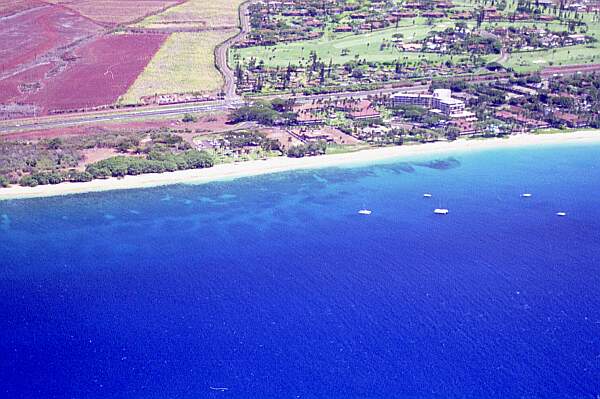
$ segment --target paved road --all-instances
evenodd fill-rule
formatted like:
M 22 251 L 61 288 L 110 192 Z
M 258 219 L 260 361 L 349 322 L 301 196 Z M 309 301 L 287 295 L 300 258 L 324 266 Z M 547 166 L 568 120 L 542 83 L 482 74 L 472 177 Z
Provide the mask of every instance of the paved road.
M 6 134 L 21 131 L 66 127 L 104 122 L 134 119 L 155 116 L 161 116 L 176 115 L 188 112 L 208 112 L 223 111 L 239 105 L 238 103 L 221 101 L 208 104 L 196 105 L 189 105 L 160 109 L 150 109 L 142 110 L 138 109 L 129 111 L 96 115 L 92 114 L 65 115 L 58 119 L 56 117 L 46 118 L 42 118 L 37 121 L 30 119 L 23 121 L 16 120 L 0 125 L 0 134 Z
M 237 35 L 229 39 L 215 48 L 215 62 L 217 67 L 223 76 L 224 80 L 223 92 L 224 92 L 226 101 L 235 101 L 239 99 L 236 93 L 236 85 L 235 76 L 228 63 L 228 54 L 231 47 L 235 44 L 245 39 L 251 28 L 248 8 L 255 0 L 251 0 L 244 3 L 239 7 L 240 31 Z
M 35 122 L 30 118 L 24 121 L 12 120 L 0 124 L 0 135 L 23 130 L 44 129 L 73 126 L 100 122 L 124 120 L 152 116 L 162 116 L 175 115 L 188 112 L 207 112 L 222 111 L 240 106 L 243 102 L 240 96 L 236 96 L 236 85 L 234 73 L 228 65 L 228 57 L 229 49 L 236 43 L 244 39 L 251 29 L 248 7 L 256 0 L 249 0 L 239 7 L 240 31 L 237 35 L 229 39 L 215 49 L 215 62 L 217 67 L 223 75 L 225 83 L 223 89 L 225 96 L 224 101 L 219 101 L 208 104 L 190 104 L 178 106 L 172 106 L 162 109 L 135 109 L 128 111 L 117 111 L 113 113 L 104 112 L 100 115 L 88 114 L 73 114 L 43 118 Z
M 122 121 L 147 117 L 177 115 L 186 113 L 211 112 L 224 111 L 238 107 L 244 104 L 243 99 L 229 99 L 203 104 L 190 104 L 165 108 L 140 109 L 140 108 L 112 113 L 90 114 L 74 114 L 40 118 L 36 121 L 29 119 L 21 121 L 17 120 L 3 122 L 0 126 L 0 135 L 21 131 L 66 127 L 112 121 Z M 428 86 L 419 86 L 404 88 L 387 88 L 369 91 L 334 93 L 305 96 L 276 96 L 262 97 L 269 100 L 277 97 L 282 98 L 293 98 L 302 103 L 326 99 L 357 98 L 362 98 L 401 91 L 406 92 L 423 92 L 428 90 Z
M 0 122 L 0 135 L 17 132 L 83 125 L 111 121 L 123 121 L 154 116 L 180 115 L 186 113 L 226 111 L 240 106 L 245 103 L 244 99 L 237 97 L 231 97 L 224 100 L 207 103 L 199 103 L 149 108 L 136 108 L 129 110 L 108 111 L 93 113 L 84 113 L 45 117 L 37 119 L 12 120 Z M 294 98 L 299 102 L 305 103 L 316 100 L 350 98 L 363 98 L 383 94 L 388 94 L 396 92 L 425 92 L 430 88 L 427 84 L 408 87 L 388 87 L 369 91 L 332 93 L 306 96 L 302 95 L 280 95 L 259 97 L 268 100 L 275 98 Z M 470 80 L 476 83 L 484 83 L 490 80 L 499 80 L 498 76 L 488 76 L 476 77 Z
M 228 65 L 228 55 L 230 47 L 246 38 L 251 29 L 250 20 L 248 9 L 256 0 L 248 0 L 239 7 L 240 31 L 237 35 L 229 39 L 215 49 L 215 63 L 223 75 L 225 84 L 223 88 L 224 100 L 207 103 L 198 103 L 166 106 L 162 108 L 139 108 L 128 110 L 109 111 L 90 113 L 71 114 L 33 119 L 15 120 L 0 122 L 0 135 L 16 132 L 65 127 L 112 121 L 122 121 L 147 117 L 175 115 L 191 112 L 212 112 L 232 109 L 244 104 L 244 100 L 236 94 L 236 85 L 234 73 Z M 388 87 L 380 89 L 367 91 L 323 94 L 306 96 L 302 95 L 280 95 L 260 97 L 269 100 L 275 98 L 294 98 L 299 102 L 307 102 L 326 99 L 355 98 L 361 98 L 383 94 L 388 94 L 399 91 L 408 92 L 420 92 L 427 91 L 429 87 L 425 85 L 409 87 Z M 480 80 L 483 81 L 488 80 L 489 76 Z

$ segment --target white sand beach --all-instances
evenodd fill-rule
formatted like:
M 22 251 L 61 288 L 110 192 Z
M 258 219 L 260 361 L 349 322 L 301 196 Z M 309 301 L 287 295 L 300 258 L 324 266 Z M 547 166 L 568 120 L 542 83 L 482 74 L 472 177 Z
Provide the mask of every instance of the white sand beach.
M 379 162 L 412 157 L 490 149 L 495 149 L 558 144 L 573 144 L 600 143 L 600 130 L 584 130 L 572 132 L 551 134 L 524 134 L 511 136 L 507 138 L 499 138 L 475 140 L 461 139 L 451 142 L 439 142 L 427 144 L 379 148 L 347 153 L 314 157 L 296 158 L 279 157 L 266 160 L 252 161 L 217 165 L 212 168 L 180 171 L 160 174 L 150 174 L 135 176 L 127 176 L 121 179 L 112 178 L 104 180 L 96 180 L 86 183 L 66 183 L 33 187 L 14 186 L 7 188 L 0 188 L 0 200 L 43 197 L 112 190 L 133 189 L 185 183 L 194 184 L 281 172 L 304 169 L 362 165 Z

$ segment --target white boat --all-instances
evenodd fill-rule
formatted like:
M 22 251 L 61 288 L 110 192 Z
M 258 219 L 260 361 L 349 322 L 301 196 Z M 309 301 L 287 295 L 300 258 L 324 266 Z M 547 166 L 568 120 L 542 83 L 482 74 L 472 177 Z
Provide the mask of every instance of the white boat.
M 567 215 L 566 212 L 557 212 L 556 215 L 562 217 L 563 217 Z
M 530 193 L 524 193 L 520 195 L 522 196 L 521 197 L 527 198 L 532 197 L 532 194 Z
M 371 215 L 372 213 L 372 211 L 367 209 L 362 209 L 358 211 L 359 214 L 364 215 Z
M 425 193 L 424 195 L 423 193 L 423 197 L 427 198 L 431 198 L 432 196 L 433 195 L 429 193 Z
M 435 214 L 444 215 L 448 214 L 449 212 L 449 210 L 445 208 L 436 208 L 434 211 Z

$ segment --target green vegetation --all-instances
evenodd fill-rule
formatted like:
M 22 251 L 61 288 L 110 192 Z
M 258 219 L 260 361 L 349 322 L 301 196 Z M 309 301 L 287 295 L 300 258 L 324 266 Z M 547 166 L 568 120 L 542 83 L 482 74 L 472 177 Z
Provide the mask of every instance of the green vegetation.
M 183 116 L 182 121 L 182 122 L 187 123 L 197 122 L 197 118 L 194 115 L 187 113 Z
M 222 135 L 220 139 L 216 140 L 221 144 L 221 148 L 226 146 L 233 149 L 238 148 L 250 147 L 252 146 L 259 147 L 263 150 L 268 152 L 273 151 L 280 151 L 280 146 L 277 140 L 267 138 L 265 134 L 257 131 L 238 131 L 234 132 L 229 132 Z
M 296 116 L 293 112 L 288 111 L 286 107 L 281 107 L 280 103 L 272 103 L 265 101 L 258 101 L 250 105 L 243 106 L 234 110 L 231 114 L 230 118 L 231 122 L 236 123 L 248 121 L 254 121 L 264 125 L 286 124 L 295 121 Z
M 393 41 L 395 34 L 402 33 L 405 42 L 412 42 L 426 38 L 431 31 L 431 27 L 421 21 L 422 25 L 418 24 L 385 29 L 371 33 L 355 34 L 330 34 L 316 40 L 280 44 L 273 46 L 243 48 L 234 50 L 232 57 L 233 61 L 244 63 L 254 59 L 271 67 L 282 67 L 308 63 L 312 51 L 323 59 L 339 65 L 358 59 L 374 62 L 399 62 L 413 64 L 425 61 L 436 64 L 444 63 L 448 61 L 460 62 L 459 58 L 453 55 L 418 51 L 401 51 L 389 43 Z M 510 54 L 501 64 L 519 71 L 534 71 L 549 66 L 600 62 L 600 42 L 590 44 L 543 50 L 518 52 Z M 550 30 L 563 31 L 567 28 L 559 22 L 541 23 L 526 21 L 487 23 L 482 24 L 482 29 L 491 29 L 497 27 L 543 27 Z M 600 40 L 600 23 L 595 22 L 586 29 L 587 34 Z M 455 21 L 445 20 L 435 26 L 436 30 L 440 31 L 444 28 L 454 26 Z M 493 54 L 484 56 L 485 61 L 491 62 L 499 58 Z M 466 24 L 470 29 L 475 26 L 474 21 Z
M 198 137 L 194 140 L 212 148 L 217 163 L 227 163 L 240 161 L 264 159 L 271 157 L 282 156 L 283 150 L 279 141 L 269 137 L 264 133 L 257 130 L 242 130 L 201 136 Z
M 347 145 L 329 144 L 327 147 L 326 154 L 341 154 L 355 152 L 366 149 L 370 148 L 370 146 L 362 144 L 351 145 Z
M 600 47 L 596 42 L 595 44 L 568 47 L 549 50 L 513 53 L 503 64 L 506 68 L 511 68 L 518 72 L 529 72 L 536 71 L 551 66 L 560 66 L 574 64 L 578 64 L 595 63 L 600 62 Z
M 327 61 L 331 60 L 333 64 L 341 64 L 359 59 L 365 59 L 371 62 L 393 62 L 397 60 L 412 62 L 427 60 L 435 62 L 444 62 L 452 57 L 433 53 L 401 52 L 393 46 L 386 46 L 392 42 L 395 34 L 402 34 L 407 42 L 423 39 L 431 32 L 431 26 L 427 25 L 425 20 L 417 18 L 413 24 L 380 30 L 369 33 L 357 34 L 350 33 L 338 34 L 330 32 L 325 34 L 322 38 L 314 40 L 280 44 L 273 46 L 243 48 L 234 50 L 232 57 L 233 61 L 248 61 L 252 58 L 262 61 L 266 65 L 284 67 L 290 64 L 294 65 L 308 62 L 313 51 L 320 58 Z M 382 44 L 386 45 L 383 49 Z
M 18 183 L 22 186 L 34 187 L 39 185 L 58 184 L 64 182 L 88 182 L 93 180 L 93 176 L 87 172 L 82 172 L 74 170 L 70 170 L 66 171 L 36 172 L 32 174 L 22 177 Z
M 193 150 L 190 144 L 180 136 L 166 131 L 150 131 L 146 132 L 133 132 L 105 133 L 96 135 L 56 138 L 48 140 L 32 141 L 21 140 L 11 141 L 0 141 L 0 187 L 18 183 L 27 186 L 32 186 L 70 182 L 86 182 L 95 178 L 161 172 L 213 166 L 214 160 L 211 155 L 203 151 Z M 85 160 L 88 152 L 101 151 L 101 158 L 119 152 L 127 155 L 101 160 L 86 167 Z
M 4 176 L 0 176 L 0 187 L 6 188 L 7 187 L 10 185 L 10 182 L 8 178 Z
M 287 152 L 288 157 L 296 158 L 300 158 L 306 156 L 312 156 L 325 154 L 327 150 L 327 143 L 323 141 L 319 141 L 317 142 L 311 142 L 306 144 L 296 145 L 290 147 Z
M 86 167 L 86 172 L 94 178 L 121 177 L 128 175 L 138 175 L 148 173 L 159 173 L 170 172 L 178 170 L 197 169 L 212 167 L 214 164 L 214 159 L 209 152 L 193 150 L 189 150 L 180 154 L 165 153 L 157 151 L 153 151 L 145 158 L 120 156 L 114 157 L 97 162 Z
M 519 72 L 537 71 L 549 66 L 600 62 L 600 21 L 597 14 L 568 10 L 559 5 L 543 6 L 532 0 L 507 1 L 465 0 L 454 1 L 454 8 L 440 13 L 443 17 L 427 18 L 420 16 L 402 18 L 396 23 L 385 23 L 383 28 L 367 29 L 362 27 L 365 21 L 382 20 L 393 10 L 402 9 L 406 2 L 390 0 L 384 3 L 358 0 L 347 2 L 353 10 L 329 17 L 316 16 L 323 26 L 317 29 L 304 29 L 298 19 L 277 15 L 264 19 L 256 18 L 256 36 L 260 38 L 267 31 L 273 40 L 256 39 L 258 43 L 273 43 L 273 45 L 255 45 L 249 43 L 250 47 L 233 49 L 230 58 L 241 71 L 235 75 L 242 84 L 241 92 L 264 93 L 291 91 L 319 92 L 324 87 L 330 87 L 393 81 L 404 79 L 484 72 L 483 66 L 487 65 L 489 71 L 498 71 L 501 66 Z M 447 46 L 427 46 L 426 38 L 435 34 L 439 35 L 452 29 L 462 31 L 464 42 L 449 41 Z M 590 42 L 583 44 L 571 43 L 563 47 L 559 40 L 550 40 L 547 33 L 553 33 L 554 37 L 566 39 L 569 34 L 584 34 Z M 320 61 L 328 72 L 326 77 L 316 81 L 314 75 L 297 71 L 313 67 L 315 58 Z M 349 80 L 338 68 L 351 63 L 369 64 L 370 69 L 360 77 L 360 70 L 351 71 Z M 295 34 L 303 37 L 307 30 L 321 37 L 309 40 L 288 41 L 287 36 Z M 483 8 L 496 8 L 496 19 L 484 18 Z M 512 28 L 511 38 L 493 32 L 497 28 Z M 449 18 L 458 12 L 467 12 L 467 19 L 460 20 Z M 352 32 L 336 32 L 336 28 L 342 25 L 352 27 Z M 367 15 L 366 19 L 353 20 L 351 13 Z M 436 8 L 434 2 L 424 2 L 426 9 Z M 396 74 L 389 74 L 389 65 L 396 66 Z M 421 44 L 423 48 L 406 46 Z M 538 39 L 545 36 L 544 44 Z M 479 44 L 487 49 L 478 49 Z

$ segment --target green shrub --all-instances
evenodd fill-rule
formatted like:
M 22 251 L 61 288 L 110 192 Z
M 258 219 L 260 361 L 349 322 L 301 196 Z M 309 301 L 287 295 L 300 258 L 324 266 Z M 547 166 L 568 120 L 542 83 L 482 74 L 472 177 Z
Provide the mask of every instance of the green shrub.
M 28 175 L 29 176 L 24 176 L 24 177 L 20 179 L 19 183 L 21 186 L 34 187 L 38 186 L 38 181 L 34 178 L 32 176 Z
M 95 178 L 108 177 L 106 176 L 121 177 L 128 175 L 136 175 L 148 173 L 162 173 L 168 171 L 205 168 L 214 166 L 214 157 L 205 151 L 189 150 L 179 154 L 174 154 L 166 152 L 153 151 L 145 158 L 141 158 L 118 156 L 103 160 L 90 165 L 86 168 L 86 172 Z

